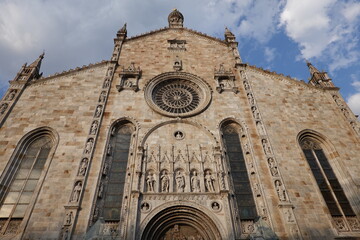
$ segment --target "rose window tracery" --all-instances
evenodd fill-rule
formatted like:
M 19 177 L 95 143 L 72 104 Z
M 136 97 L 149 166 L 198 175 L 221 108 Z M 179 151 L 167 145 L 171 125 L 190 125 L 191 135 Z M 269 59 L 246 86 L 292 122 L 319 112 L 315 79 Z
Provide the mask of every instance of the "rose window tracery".
M 162 84 L 160 84 L 154 89 L 153 94 L 153 99 L 156 105 L 160 107 L 163 110 L 173 113 L 186 113 L 191 111 L 195 109 L 199 105 L 200 99 L 197 89 L 192 86 L 189 81 L 179 80 L 175 80 L 171 81 L 166 81 Z
M 207 85 L 196 76 L 184 73 L 167 73 L 163 76 L 159 75 L 145 88 L 145 96 L 148 103 L 155 111 L 167 116 L 174 117 L 185 117 L 194 115 L 202 111 L 209 103 L 211 99 L 211 91 Z

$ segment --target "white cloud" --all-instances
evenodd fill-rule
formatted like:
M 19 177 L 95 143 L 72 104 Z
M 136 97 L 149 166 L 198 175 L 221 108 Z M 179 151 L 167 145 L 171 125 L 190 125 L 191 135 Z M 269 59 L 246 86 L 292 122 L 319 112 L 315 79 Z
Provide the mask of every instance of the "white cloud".
M 349 66 L 351 64 L 356 64 L 360 57 L 360 51 L 358 47 L 360 35 L 358 29 L 360 22 L 360 3 L 354 1 L 326 0 L 319 1 L 307 0 L 298 1 L 296 0 L 288 0 L 281 14 L 280 25 L 284 27 L 286 32 L 289 37 L 299 44 L 301 52 L 301 58 L 315 58 L 329 63 L 329 70 L 332 71 Z
M 275 54 L 276 49 L 275 48 L 265 47 L 264 53 L 265 57 L 265 59 L 268 63 L 273 61 L 276 55 L 276 52 Z

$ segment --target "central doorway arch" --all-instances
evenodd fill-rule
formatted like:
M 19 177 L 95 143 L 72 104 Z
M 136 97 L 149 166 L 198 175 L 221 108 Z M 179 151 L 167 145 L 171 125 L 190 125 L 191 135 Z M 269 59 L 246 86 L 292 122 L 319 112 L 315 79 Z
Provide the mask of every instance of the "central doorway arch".
M 156 214 L 148 223 L 145 228 L 142 235 L 141 240 L 168 240 L 177 239 L 181 240 L 183 239 L 206 240 L 220 240 L 221 236 L 219 231 L 214 222 L 203 212 L 193 207 L 185 206 L 174 206 L 165 209 Z

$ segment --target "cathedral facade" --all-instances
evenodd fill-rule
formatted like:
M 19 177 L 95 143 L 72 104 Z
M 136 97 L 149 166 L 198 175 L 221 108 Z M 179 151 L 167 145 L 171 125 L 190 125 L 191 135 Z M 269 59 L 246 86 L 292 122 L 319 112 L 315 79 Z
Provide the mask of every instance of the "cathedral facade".
M 117 32 L 112 55 L 109 60 L 44 77 L 39 73 L 43 55 L 29 65 L 23 65 L 0 102 L 0 239 L 120 239 L 159 240 L 182 239 L 187 240 L 246 239 L 357 239 L 360 235 L 360 125 L 326 72 L 320 72 L 309 62 L 310 79 L 308 83 L 246 64 L 242 61 L 234 34 L 225 28 L 224 39 L 218 39 L 183 27 L 184 17 L 178 10 L 173 10 L 168 17 L 167 27 L 127 39 L 126 24 Z

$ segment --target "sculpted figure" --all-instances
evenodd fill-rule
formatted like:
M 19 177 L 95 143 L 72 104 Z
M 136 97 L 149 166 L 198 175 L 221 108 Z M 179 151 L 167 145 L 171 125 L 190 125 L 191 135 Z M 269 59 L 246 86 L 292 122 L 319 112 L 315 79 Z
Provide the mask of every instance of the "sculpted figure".
M 154 188 L 155 190 L 154 186 L 156 181 L 152 173 L 151 173 L 147 176 L 146 180 L 147 184 L 147 188 L 148 192 L 154 192 Z
M 269 166 L 272 176 L 277 176 L 278 174 L 278 170 L 274 159 L 273 158 L 269 158 L 268 161 Z
M 260 115 L 259 112 L 255 106 L 254 106 L 250 109 L 252 109 L 253 117 L 256 119 L 260 119 Z
M 103 88 L 108 88 L 110 85 L 110 81 L 111 80 L 107 79 L 104 81 Z
M 8 105 L 9 104 L 5 103 L 1 105 L 0 108 L 0 114 L 3 114 L 6 110 L 8 106 Z
M 161 191 L 164 192 L 169 192 L 169 184 L 170 180 L 168 174 L 167 176 L 167 171 L 166 173 L 165 171 L 161 177 Z
M 100 105 L 98 105 L 96 109 L 95 116 L 96 117 L 100 117 L 102 110 L 102 106 Z
M 92 125 L 90 130 L 90 134 L 95 135 L 98 127 L 98 122 L 96 121 L 94 121 Z
M 286 201 L 287 198 L 286 197 L 285 189 L 283 187 L 282 182 L 281 184 L 280 180 L 276 180 L 275 183 L 275 187 L 280 201 Z
M 75 187 L 74 187 L 72 196 L 71 201 L 72 202 L 78 202 L 80 195 L 80 193 L 82 189 L 82 183 L 79 181 Z
M 106 96 L 106 92 L 104 91 L 102 91 L 99 98 L 99 102 L 103 103 L 104 101 L 105 103 Z
M 200 178 L 198 176 L 196 171 L 194 171 L 192 176 L 191 179 L 191 187 L 193 192 L 198 192 L 202 191 L 200 189 Z
M 215 192 L 214 185 L 213 183 L 215 179 L 214 178 L 211 174 L 210 171 L 207 171 L 205 177 L 205 183 L 206 187 L 209 192 Z
M 184 192 L 185 184 L 185 179 L 183 175 L 180 171 L 178 171 L 175 179 L 176 181 L 177 188 L 177 192 Z
M 6 99 L 8 101 L 9 101 L 13 100 L 16 94 L 16 90 L 11 90 L 11 91 L 8 95 Z
M 262 139 L 262 143 L 263 149 L 266 155 L 267 154 L 271 154 L 271 149 L 269 145 L 268 144 L 267 140 L 266 139 Z
M 88 163 L 88 160 L 85 158 L 84 158 L 81 163 L 81 165 L 79 171 L 79 175 L 83 176 L 85 175 Z
M 87 154 L 89 154 L 91 151 L 93 144 L 93 140 L 91 137 L 91 140 L 90 138 L 86 144 L 84 153 Z
M 72 221 L 73 213 L 71 210 L 70 212 L 66 214 L 65 224 L 67 225 L 71 225 Z

